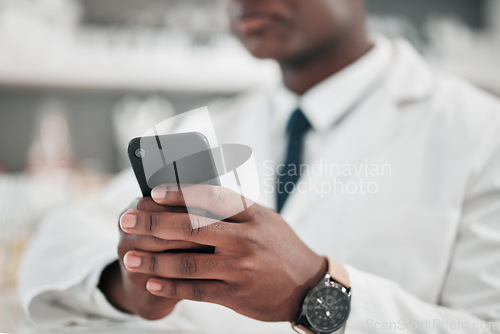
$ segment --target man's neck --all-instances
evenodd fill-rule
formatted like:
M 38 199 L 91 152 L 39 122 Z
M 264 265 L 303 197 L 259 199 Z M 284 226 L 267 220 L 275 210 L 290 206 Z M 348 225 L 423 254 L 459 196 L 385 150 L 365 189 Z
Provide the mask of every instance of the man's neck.
M 355 38 L 352 37 L 337 41 L 330 46 L 325 48 L 306 58 L 299 60 L 287 62 L 280 62 L 281 69 L 285 86 L 292 91 L 299 95 L 302 95 L 319 83 L 350 65 L 360 58 L 370 50 L 372 45 L 369 41 L 368 34 L 364 31 L 358 34 Z

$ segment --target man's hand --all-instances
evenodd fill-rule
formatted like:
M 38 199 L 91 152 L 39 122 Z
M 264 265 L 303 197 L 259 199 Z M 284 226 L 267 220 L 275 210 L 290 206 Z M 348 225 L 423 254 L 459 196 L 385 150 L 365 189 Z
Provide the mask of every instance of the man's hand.
M 326 261 L 307 247 L 296 235 L 289 226 L 276 212 L 255 204 L 236 214 L 244 199 L 238 194 L 226 188 L 206 185 L 182 186 L 182 193 L 178 191 L 177 185 L 165 185 L 154 188 L 153 197 L 157 204 L 170 207 L 182 207 L 186 205 L 184 198 L 189 198 L 189 206 L 204 210 L 220 217 L 226 217 L 230 211 L 234 216 L 221 221 L 183 212 L 152 211 L 148 212 L 134 210 L 125 213 L 121 220 L 131 224 L 122 224 L 123 231 L 137 238 L 155 237 L 158 243 L 187 242 L 215 246 L 215 252 L 211 254 L 177 253 L 158 253 L 153 250 L 129 250 L 124 257 L 124 263 L 130 275 L 141 275 L 141 280 L 135 280 L 140 285 L 147 276 L 147 288 L 152 295 L 176 302 L 181 299 L 209 302 L 226 306 L 243 315 L 263 321 L 294 321 L 299 314 L 302 301 L 307 291 L 320 281 L 327 269 Z
M 190 252 L 195 251 L 207 252 L 214 249 L 209 247 L 196 244 L 190 242 L 159 239 L 153 236 L 141 235 L 136 235 L 122 232 L 127 224 L 127 220 L 123 216 L 120 220 L 120 242 L 118 248 L 119 260 L 106 268 L 101 277 L 100 288 L 104 293 L 109 301 L 117 308 L 125 312 L 135 314 L 149 320 L 155 320 L 163 318 L 172 312 L 180 298 L 166 298 L 152 295 L 146 288 L 146 282 L 153 276 L 150 274 L 132 272 L 124 268 L 124 257 L 126 253 L 132 250 L 139 250 L 153 253 L 182 249 Z M 143 198 L 134 201 L 128 209 L 145 216 L 153 213 L 158 214 L 164 212 L 186 212 L 186 208 L 174 207 L 176 208 L 162 206 L 157 204 L 150 198 Z

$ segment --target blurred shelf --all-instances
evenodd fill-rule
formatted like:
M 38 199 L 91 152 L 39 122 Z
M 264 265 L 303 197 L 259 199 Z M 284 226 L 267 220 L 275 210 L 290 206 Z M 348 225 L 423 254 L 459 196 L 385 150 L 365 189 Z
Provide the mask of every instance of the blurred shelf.
M 0 85 L 31 88 L 90 89 L 111 90 L 158 91 L 192 92 L 213 93 L 235 93 L 278 78 L 278 70 L 273 62 L 256 60 L 238 50 L 200 49 L 189 52 L 187 50 L 166 52 L 150 52 L 143 50 L 136 52 L 125 50 L 104 53 L 97 49 L 68 52 L 49 56 L 37 54 L 37 60 L 26 56 L 34 53 L 25 53 L 19 57 L 10 54 L 10 60 L 5 55 L 0 57 Z
M 269 61 L 259 61 L 251 57 L 228 32 L 223 2 L 218 0 L 212 2 L 171 0 L 167 2 L 154 0 L 146 1 L 93 1 L 96 13 L 107 7 L 112 17 L 120 17 L 118 11 L 133 21 L 128 24 L 107 24 L 105 19 L 101 24 L 93 23 L 91 8 L 85 2 L 69 1 L 22 2 L 15 0 L 8 0 L 0 10 L 0 86 L 7 86 L 35 88 L 78 89 L 191 92 L 221 94 L 235 93 L 277 78 L 277 65 Z M 145 24 L 151 18 L 150 11 L 165 25 Z

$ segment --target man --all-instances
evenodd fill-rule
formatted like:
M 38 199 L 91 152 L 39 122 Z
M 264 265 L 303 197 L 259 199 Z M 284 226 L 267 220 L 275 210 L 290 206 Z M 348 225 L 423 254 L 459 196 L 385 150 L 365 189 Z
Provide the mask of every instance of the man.
M 287 333 L 291 322 L 300 331 L 326 333 L 339 329 L 347 333 L 388 332 L 462 333 L 497 332 L 500 328 L 500 110 L 498 101 L 455 78 L 433 72 L 405 42 L 392 43 L 383 38 L 370 39 L 366 30 L 363 0 L 227 0 L 232 29 L 254 57 L 277 59 L 283 74 L 283 87 L 242 96 L 213 113 L 215 127 L 222 143 L 243 143 L 253 148 L 263 187 L 272 185 L 273 192 L 263 190 L 259 202 L 221 222 L 197 215 L 198 228 L 192 228 L 192 216 L 175 209 L 183 206 L 187 195 L 196 207 L 222 216 L 240 203 L 239 195 L 224 187 L 192 186 L 180 193 L 174 184 L 155 187 L 151 199 L 141 199 L 121 216 L 119 241 L 115 220 L 138 191 L 130 172 L 119 176 L 93 204 L 55 215 L 45 222 L 28 251 L 22 268 L 20 290 L 23 304 L 35 322 L 76 323 L 110 319 L 142 323 L 137 316 L 157 322 L 161 328 L 212 333 Z M 171 253 L 164 250 L 194 248 L 194 252 Z M 352 167 L 349 172 L 336 168 L 340 165 Z M 207 245 L 215 248 L 215 252 L 206 252 Z M 298 167 L 308 165 L 307 173 Z

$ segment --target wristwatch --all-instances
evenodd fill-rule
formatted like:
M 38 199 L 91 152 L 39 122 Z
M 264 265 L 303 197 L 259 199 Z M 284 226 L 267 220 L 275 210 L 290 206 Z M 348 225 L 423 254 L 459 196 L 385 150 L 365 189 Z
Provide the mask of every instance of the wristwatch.
M 331 262 L 328 259 L 329 269 L 324 278 L 313 288 L 307 294 L 303 302 L 301 312 L 293 327 L 301 329 L 307 333 L 322 334 L 332 333 L 342 328 L 346 322 L 350 313 L 351 289 L 349 285 L 348 280 L 342 279 L 343 284 L 333 278 Z

